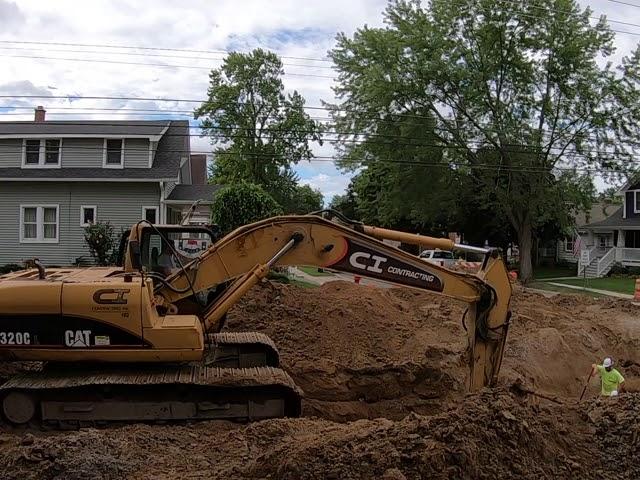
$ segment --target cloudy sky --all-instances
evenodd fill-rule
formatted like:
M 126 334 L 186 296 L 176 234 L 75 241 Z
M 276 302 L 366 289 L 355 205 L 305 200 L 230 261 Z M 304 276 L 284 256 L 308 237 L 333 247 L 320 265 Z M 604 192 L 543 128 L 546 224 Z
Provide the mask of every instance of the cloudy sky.
M 158 110 L 164 110 L 163 117 L 184 118 L 195 104 L 186 102 L 111 100 L 80 100 L 72 97 L 89 96 L 132 97 L 158 99 L 202 99 L 206 93 L 208 69 L 220 65 L 225 51 L 233 50 L 248 51 L 255 47 L 270 49 L 281 55 L 285 64 L 285 86 L 303 93 L 309 106 L 319 106 L 321 100 L 333 101 L 331 64 L 326 61 L 326 52 L 333 46 L 336 33 L 340 31 L 350 33 L 363 24 L 380 25 L 387 0 L 184 0 L 180 1 L 88 0 L 81 2 L 74 0 L 0 0 L 0 96 L 23 95 L 47 95 L 71 97 L 63 100 L 0 98 L 0 117 L 4 120 L 33 119 L 32 107 L 42 103 L 48 111 L 48 119 L 102 118 L 158 118 Z M 630 33 L 617 33 L 617 57 L 627 54 L 640 40 L 640 0 L 627 0 L 632 6 L 609 0 L 583 1 L 582 5 L 591 5 L 595 17 L 605 13 L 610 20 L 627 23 L 611 23 L 612 28 Z M 344 191 L 349 179 L 324 159 L 299 165 L 297 169 L 303 181 L 321 190 L 327 199 Z M 76 44 L 109 45 L 163 49 L 194 50 L 199 52 L 110 48 L 98 46 L 81 47 Z M 192 138 L 192 150 L 211 151 L 206 139 Z M 315 150 L 318 156 L 331 156 L 331 148 L 326 146 Z M 323 111 L 309 110 L 312 116 L 325 116 Z M 149 109 L 146 113 L 124 109 Z M 95 111 L 98 109 L 123 109 L 116 113 L 112 110 Z M 17 42 L 43 42 L 39 44 L 12 43 Z

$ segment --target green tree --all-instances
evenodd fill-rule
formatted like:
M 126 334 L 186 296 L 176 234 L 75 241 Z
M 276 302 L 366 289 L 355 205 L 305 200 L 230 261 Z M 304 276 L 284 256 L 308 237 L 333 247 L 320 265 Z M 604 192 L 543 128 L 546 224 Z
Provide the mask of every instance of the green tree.
M 356 195 L 353 186 L 353 180 L 349 185 L 345 194 L 341 195 L 337 195 L 333 197 L 328 208 L 338 211 L 349 219 L 358 220 L 360 219 Z
M 614 163 L 610 154 L 615 147 L 610 129 L 621 116 L 623 85 L 617 80 L 611 64 L 598 61 L 611 55 L 613 34 L 603 18 L 594 25 L 590 23 L 591 10 L 580 8 L 576 0 L 542 0 L 534 2 L 497 2 L 493 0 L 432 0 L 424 9 L 419 1 L 392 0 L 386 11 L 384 28 L 361 28 L 352 36 L 338 35 L 337 44 L 330 54 L 339 73 L 335 92 L 341 102 L 333 110 L 335 126 L 345 140 L 377 133 L 392 118 L 426 118 L 434 121 L 432 144 L 442 147 L 444 161 L 454 170 L 473 167 L 477 173 L 490 172 L 482 183 L 489 185 L 497 170 L 502 173 L 492 189 L 484 188 L 479 191 L 475 202 L 494 205 L 499 214 L 506 216 L 517 235 L 521 253 L 520 276 L 525 280 L 530 279 L 532 239 L 537 228 L 546 223 L 551 211 L 564 210 L 567 204 L 559 203 L 555 180 L 562 168 L 599 164 L 610 169 L 620 169 L 627 152 L 620 149 Z M 360 146 L 345 143 L 341 158 L 351 166 L 366 164 L 369 159 L 358 151 Z M 396 152 L 396 159 L 407 158 L 401 145 Z M 491 148 L 492 160 L 485 166 L 486 150 Z M 431 182 L 432 170 L 422 175 Z M 631 103 L 630 95 L 623 100 Z
M 109 264 L 113 248 L 115 244 L 114 237 L 114 230 L 112 226 L 109 222 L 97 222 L 84 227 L 84 240 L 89 249 L 90 254 L 97 264 L 101 266 L 105 266 Z
M 277 215 L 282 215 L 282 208 L 263 188 L 257 185 L 244 182 L 224 186 L 215 196 L 211 210 L 211 218 L 213 223 L 218 225 L 223 232 L 227 233 L 241 226 Z
M 311 119 L 304 111 L 305 99 L 296 91 L 285 95 L 282 79 L 283 71 L 282 62 L 276 54 L 257 49 L 249 53 L 229 53 L 220 68 L 212 70 L 209 76 L 208 98 L 195 112 L 195 118 L 200 119 L 203 132 L 209 136 L 215 148 L 215 160 L 210 171 L 213 182 L 226 184 L 244 181 L 260 185 L 278 201 L 285 200 L 282 192 L 294 193 L 297 179 L 291 165 L 312 157 L 310 143 L 314 141 L 322 143 L 320 124 Z
M 287 205 L 283 207 L 286 214 L 305 214 L 323 209 L 324 201 L 322 193 L 318 190 L 313 188 L 308 185 L 296 185 Z

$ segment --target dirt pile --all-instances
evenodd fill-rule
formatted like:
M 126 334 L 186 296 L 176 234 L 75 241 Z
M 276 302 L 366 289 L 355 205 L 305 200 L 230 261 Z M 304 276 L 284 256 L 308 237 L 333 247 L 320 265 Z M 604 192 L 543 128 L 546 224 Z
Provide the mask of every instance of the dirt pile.
M 576 478 L 585 479 L 640 478 L 640 394 L 626 394 L 616 399 L 596 399 L 597 389 L 595 378 L 583 404 L 576 403 L 591 364 L 611 354 L 631 386 L 640 372 L 640 309 L 625 302 L 560 296 L 549 299 L 519 290 L 511 303 L 514 314 L 498 389 L 469 395 L 463 392 L 468 370 L 464 360 L 467 338 L 461 324 L 464 305 L 433 295 L 401 289 L 377 289 L 336 281 L 314 290 L 274 284 L 257 287 L 230 312 L 227 329 L 235 331 L 252 330 L 269 334 L 279 346 L 283 366 L 305 391 L 304 418 L 275 420 L 246 425 L 206 422 L 189 425 L 134 425 L 67 432 L 33 432 L 7 431 L 0 434 L 0 470 L 6 479 L 117 479 L 230 478 L 334 479 L 503 478 Z M 509 387 L 515 379 L 534 390 L 560 399 L 554 403 L 532 395 L 516 395 Z
M 362 287 L 344 282 L 332 282 L 316 289 L 302 289 L 279 284 L 257 287 L 230 312 L 227 325 L 230 330 L 255 330 L 269 335 L 279 348 L 283 366 L 305 392 L 304 413 L 340 421 L 383 416 L 390 418 L 401 418 L 409 412 L 434 413 L 440 410 L 442 402 L 463 395 L 466 370 L 462 356 L 466 348 L 466 338 L 461 326 L 463 306 L 444 298 L 404 289 L 382 289 Z
M 463 398 L 468 374 L 465 358 L 467 339 L 461 320 L 466 305 L 435 295 L 403 289 L 380 289 L 343 282 L 332 282 L 316 289 L 302 289 L 279 284 L 257 287 L 229 313 L 229 330 L 257 330 L 272 337 L 280 350 L 283 366 L 306 393 L 304 409 L 306 415 L 315 415 L 338 421 L 381 417 L 399 419 L 409 413 L 432 414 L 440 412 L 450 403 Z M 500 380 L 505 386 L 519 379 L 528 386 L 547 394 L 575 398 L 579 396 L 592 364 L 607 356 L 613 356 L 624 375 L 640 373 L 640 308 L 623 301 L 595 300 L 580 296 L 559 296 L 550 299 L 518 289 L 512 300 L 513 317 Z M 596 395 L 598 379 L 594 378 L 586 398 Z
M 88 429 L 76 432 L 21 434 L 10 433 L 0 436 L 0 466 L 4 477 L 11 480 L 50 479 L 172 479 L 176 478 L 251 479 L 275 478 L 280 479 L 384 479 L 569 478 L 592 479 L 639 478 L 637 434 L 640 396 L 632 394 L 612 402 L 595 400 L 582 405 L 536 405 L 502 388 L 470 395 L 458 405 L 434 416 L 409 415 L 401 420 L 378 419 L 339 423 L 310 418 L 273 420 L 243 426 L 216 422 L 201 423 L 190 426 L 161 426 L 133 425 L 105 430 Z

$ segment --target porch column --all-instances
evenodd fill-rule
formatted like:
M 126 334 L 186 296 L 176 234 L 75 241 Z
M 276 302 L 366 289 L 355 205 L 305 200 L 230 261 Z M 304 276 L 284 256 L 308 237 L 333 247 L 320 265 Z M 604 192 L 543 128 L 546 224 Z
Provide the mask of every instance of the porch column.
M 616 251 L 615 256 L 616 262 L 621 262 L 623 257 L 623 253 L 621 249 L 625 247 L 625 234 L 624 230 L 618 228 L 617 242 L 615 246 L 616 247 Z

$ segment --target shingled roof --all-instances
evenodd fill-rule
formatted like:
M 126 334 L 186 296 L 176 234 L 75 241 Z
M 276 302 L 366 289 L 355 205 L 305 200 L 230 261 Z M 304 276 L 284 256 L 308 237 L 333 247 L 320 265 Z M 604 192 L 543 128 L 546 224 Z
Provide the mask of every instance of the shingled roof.
M 200 200 L 205 203 L 212 203 L 214 194 L 223 187 L 220 185 L 186 185 L 182 184 L 180 185 L 176 185 L 167 199 L 168 202 L 174 201 L 181 202 L 195 201 Z
M 189 131 L 189 124 L 187 120 L 137 121 L 124 120 L 96 121 L 82 121 L 70 122 L 54 121 L 38 122 L 0 122 L 0 136 L 23 134 L 28 135 L 27 131 L 42 135 L 50 134 L 81 135 L 94 135 L 98 137 L 109 135 L 160 137 L 152 168 L 134 168 L 114 169 L 92 168 L 34 169 L 10 168 L 0 168 L 0 180 L 55 180 L 59 181 L 79 179 L 90 181 L 125 181 L 129 180 L 142 181 L 177 181 L 182 157 L 188 159 L 190 150 Z

